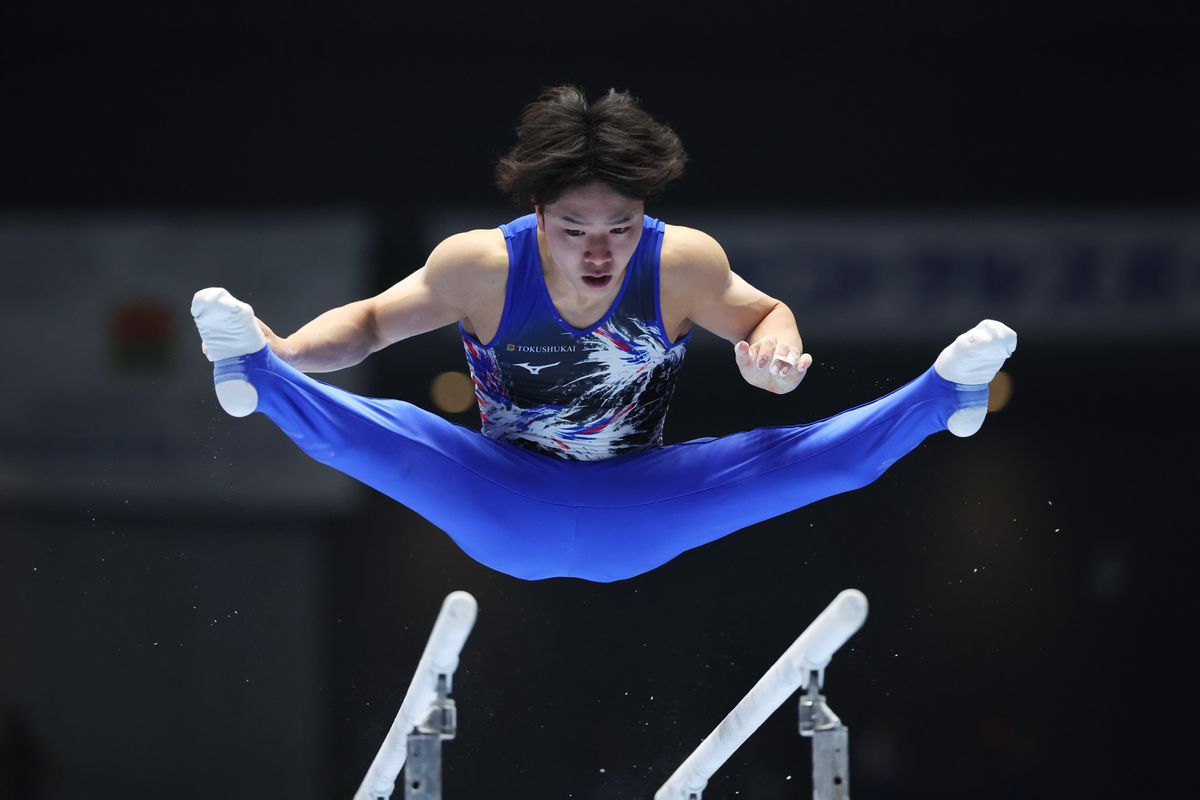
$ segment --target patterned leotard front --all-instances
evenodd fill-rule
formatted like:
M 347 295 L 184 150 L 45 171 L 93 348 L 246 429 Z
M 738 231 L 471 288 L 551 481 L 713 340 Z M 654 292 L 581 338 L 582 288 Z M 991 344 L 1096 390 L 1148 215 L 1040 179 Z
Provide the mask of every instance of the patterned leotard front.
M 509 270 L 504 309 L 496 336 L 484 345 L 459 325 L 486 436 L 571 460 L 600 460 L 662 444 L 664 422 L 690 333 L 671 344 L 663 327 L 659 299 L 659 261 L 665 224 L 645 215 L 638 245 L 625 271 L 619 292 L 606 315 L 588 329 L 578 329 L 564 321 L 553 305 L 545 283 L 538 249 L 536 216 L 531 214 L 501 226 L 509 253 Z

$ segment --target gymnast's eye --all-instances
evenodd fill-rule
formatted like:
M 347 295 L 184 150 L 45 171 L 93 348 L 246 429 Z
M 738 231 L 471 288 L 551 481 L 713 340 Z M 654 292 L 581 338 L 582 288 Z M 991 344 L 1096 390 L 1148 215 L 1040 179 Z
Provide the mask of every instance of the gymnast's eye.
M 628 226 L 623 227 L 611 229 L 610 233 L 619 235 L 628 232 L 631 228 Z
M 565 232 L 568 236 L 575 237 L 583 236 L 584 232 L 580 230 L 574 229 L 566 229 Z

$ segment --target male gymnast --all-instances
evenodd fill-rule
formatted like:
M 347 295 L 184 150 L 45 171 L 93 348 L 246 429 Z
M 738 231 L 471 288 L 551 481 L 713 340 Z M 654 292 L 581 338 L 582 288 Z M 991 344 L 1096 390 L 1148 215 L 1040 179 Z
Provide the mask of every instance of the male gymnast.
M 1014 330 L 986 319 L 947 346 L 923 375 L 879 399 L 821 421 L 664 445 L 663 424 L 692 329 L 698 325 L 733 343 L 734 362 L 747 383 L 779 395 L 795 390 L 811 365 L 791 309 L 734 274 L 719 243 L 699 230 L 665 223 L 645 213 L 645 204 L 681 174 L 687 157 L 678 137 L 627 93 L 612 90 L 592 104 L 576 86 L 548 90 L 523 112 L 516 143 L 495 168 L 498 187 L 534 211 L 497 228 L 458 233 L 438 244 L 422 267 L 379 295 L 327 311 L 288 337 L 279 336 L 222 287 L 197 291 L 191 307 L 222 408 L 235 417 L 262 412 L 309 455 L 406 505 L 446 532 L 472 559 L 520 579 L 572 577 L 601 582 L 626 579 L 654 569 L 689 549 L 826 497 L 865 486 L 932 433 L 971 436 L 985 420 L 989 383 L 1017 346 Z M 476 432 L 402 401 L 361 397 L 306 375 L 343 369 L 396 342 L 456 322 L 461 335 L 482 417 Z

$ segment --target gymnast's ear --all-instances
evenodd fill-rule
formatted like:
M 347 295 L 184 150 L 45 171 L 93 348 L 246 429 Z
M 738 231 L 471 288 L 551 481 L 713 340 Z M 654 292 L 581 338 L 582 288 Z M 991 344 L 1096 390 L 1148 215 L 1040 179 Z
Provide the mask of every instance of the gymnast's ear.
M 534 211 L 537 218 L 538 228 L 543 231 L 545 230 L 544 215 L 544 211 L 543 206 L 534 201 Z

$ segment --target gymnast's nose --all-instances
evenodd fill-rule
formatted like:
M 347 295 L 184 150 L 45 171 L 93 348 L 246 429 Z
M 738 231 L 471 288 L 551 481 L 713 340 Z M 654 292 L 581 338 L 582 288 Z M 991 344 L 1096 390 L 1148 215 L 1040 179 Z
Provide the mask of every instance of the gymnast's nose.
M 603 237 L 590 243 L 584 254 L 584 260 L 586 264 L 590 266 L 605 267 L 611 262 L 612 258 L 611 249 L 607 237 Z

